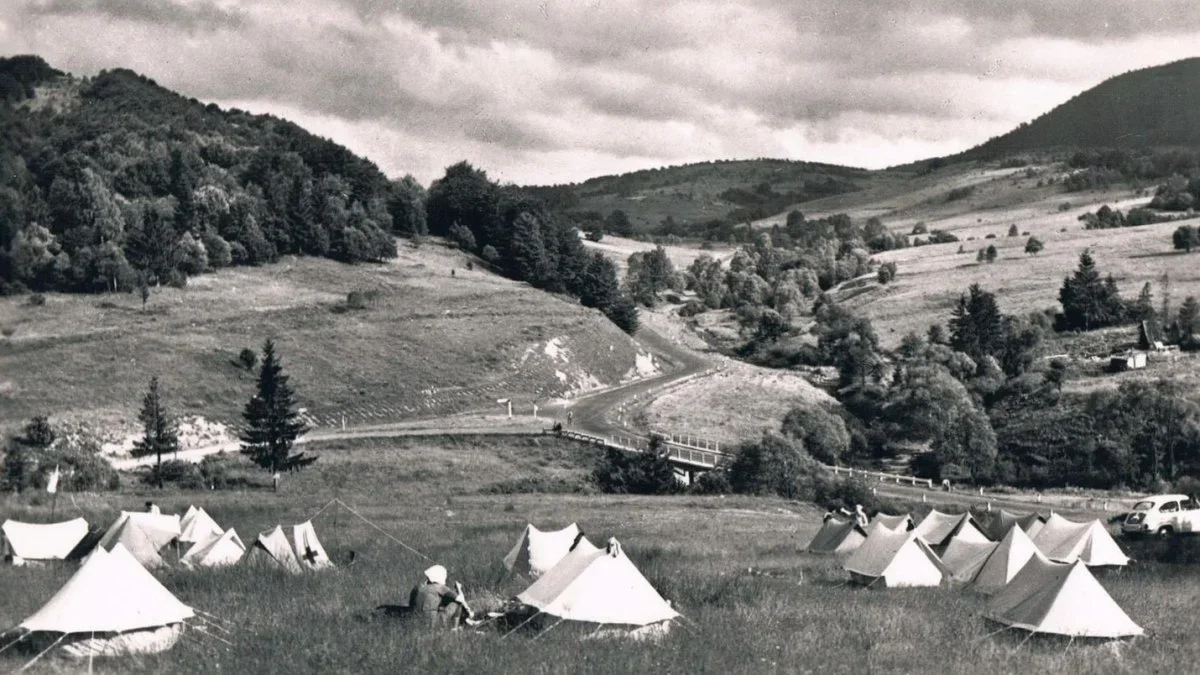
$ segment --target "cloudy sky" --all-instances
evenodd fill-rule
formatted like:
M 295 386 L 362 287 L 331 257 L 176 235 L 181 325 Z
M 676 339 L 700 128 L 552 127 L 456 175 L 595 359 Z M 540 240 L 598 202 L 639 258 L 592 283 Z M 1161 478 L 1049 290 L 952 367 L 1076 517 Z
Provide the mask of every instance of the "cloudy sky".
M 410 173 L 426 184 L 450 164 L 466 158 L 499 180 L 521 183 L 558 183 L 627 170 L 719 158 L 786 157 L 876 168 L 959 151 L 1027 121 L 1100 81 L 1124 71 L 1200 55 L 1200 7 L 1192 0 L 886 0 L 392 0 L 0 0 L 0 54 L 38 53 L 58 68 L 82 75 L 113 67 L 129 67 L 191 97 L 288 118 L 372 158 L 391 176 Z

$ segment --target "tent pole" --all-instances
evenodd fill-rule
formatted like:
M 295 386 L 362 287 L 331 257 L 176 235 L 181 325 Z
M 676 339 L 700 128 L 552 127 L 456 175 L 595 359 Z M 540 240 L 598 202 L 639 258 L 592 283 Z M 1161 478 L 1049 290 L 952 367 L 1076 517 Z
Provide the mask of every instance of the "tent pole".
M 539 633 L 530 642 L 535 641 L 540 638 L 551 630 L 564 622 L 564 619 L 559 618 L 561 619 L 554 624 Z M 598 627 L 597 632 L 600 630 Z M 603 624 L 600 625 L 603 627 Z
M 10 642 L 0 649 L 0 654 L 4 651 L 13 646 L 30 635 L 32 631 L 26 631 L 20 635 L 17 639 Z
M 516 627 L 510 630 L 504 634 L 501 638 L 502 639 L 506 638 L 509 635 L 523 627 L 531 621 L 541 615 L 542 611 L 540 610 L 531 616 Z
M 26 670 L 36 662 L 43 656 L 59 644 L 65 638 L 67 634 L 65 633 L 61 636 L 48 647 L 37 655 L 30 661 L 16 672 L 23 672 Z
M 93 672 L 94 658 L 94 649 L 89 649 L 88 660 L 88 675 L 92 675 L 94 671 Z M 94 643 L 95 630 L 92 630 L 90 640 Z

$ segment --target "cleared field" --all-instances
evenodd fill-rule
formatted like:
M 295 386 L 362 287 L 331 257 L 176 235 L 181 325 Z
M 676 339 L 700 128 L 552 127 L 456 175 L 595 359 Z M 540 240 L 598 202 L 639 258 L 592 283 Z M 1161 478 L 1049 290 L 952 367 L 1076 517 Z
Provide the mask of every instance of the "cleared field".
M 606 235 L 600 242 L 583 241 L 586 247 L 601 252 L 607 257 L 616 262 L 623 277 L 626 270 L 628 258 L 636 252 L 650 252 L 658 245 L 648 242 Z M 718 246 L 708 250 L 702 249 L 698 246 L 676 245 L 664 245 L 667 256 L 676 270 L 680 271 L 691 265 L 694 260 L 702 255 L 708 255 L 719 260 L 726 260 L 733 255 L 734 249 L 727 246 Z
M 672 388 L 648 404 L 640 413 L 649 428 L 690 435 L 727 444 L 753 439 L 766 430 L 777 431 L 784 416 L 794 407 L 836 402 L 826 392 L 816 387 L 798 373 L 756 367 L 730 360 L 726 368 L 713 375 L 689 381 Z
M 568 673 L 718 672 L 755 673 L 926 672 L 934 661 L 939 672 L 1175 672 L 1200 656 L 1193 636 L 1200 627 L 1188 589 L 1200 581 L 1196 567 L 1143 563 L 1100 581 L 1149 636 L 1124 643 L 1031 639 L 999 627 L 981 618 L 985 602 L 974 594 L 950 589 L 870 590 L 850 587 L 836 560 L 799 553 L 820 524 L 819 510 L 775 499 L 526 494 L 486 494 L 488 474 L 514 462 L 522 464 L 512 475 L 579 474 L 571 448 L 490 441 L 471 446 L 432 441 L 421 444 L 356 444 L 326 451 L 315 468 L 286 478 L 283 491 L 152 493 L 166 511 L 180 512 L 194 502 L 249 539 L 260 529 L 301 522 L 337 495 L 392 536 L 447 566 L 473 600 L 486 593 L 507 596 L 522 589 L 518 579 L 501 580 L 500 561 L 528 521 L 549 528 L 577 522 L 595 543 L 614 535 L 650 582 L 689 619 L 659 645 L 585 639 L 592 629 L 566 624 L 537 638 L 523 632 L 504 638 L 494 632 L 439 634 L 367 615 L 375 605 L 398 602 L 431 562 L 409 552 L 345 510 L 331 507 L 313 521 L 335 562 L 355 550 L 357 563 L 324 573 L 295 577 L 243 568 L 197 573 L 172 570 L 157 575 L 183 601 L 232 623 L 232 646 L 187 640 L 161 656 L 96 660 L 100 672 L 197 673 L 231 669 L 255 673 L 335 672 Z M 11 625 L 39 607 L 69 576 L 70 568 L 0 568 L 0 624 Z M 123 506 L 136 509 L 150 493 L 129 492 L 114 497 L 80 496 L 76 502 L 97 523 Z M 27 498 L 7 497 L 6 512 L 14 517 L 46 517 L 48 508 Z M 45 659 L 30 672 L 75 671 L 83 664 Z M 13 671 L 26 661 L 10 651 L 0 655 L 0 667 Z
M 344 412 L 364 411 L 378 421 L 496 407 L 495 399 L 509 397 L 528 403 L 619 381 L 635 372 L 637 345 L 596 311 L 476 268 L 469 272 L 465 255 L 431 242 L 416 250 L 402 244 L 398 259 L 385 264 L 348 266 L 320 259 L 292 258 L 262 268 L 234 268 L 193 279 L 186 289 L 156 288 L 143 312 L 138 298 L 125 294 L 92 296 L 47 294 L 45 306 L 30 306 L 23 297 L 0 298 L 0 325 L 14 332 L 0 344 L 0 428 L 13 426 L 37 413 L 122 430 L 133 421 L 150 376 L 158 375 L 174 411 L 225 421 L 236 419 L 252 388 L 254 375 L 235 363 L 242 348 L 259 349 L 266 337 L 273 337 L 301 404 L 324 422 Z M 361 310 L 345 308 L 350 291 L 377 291 Z

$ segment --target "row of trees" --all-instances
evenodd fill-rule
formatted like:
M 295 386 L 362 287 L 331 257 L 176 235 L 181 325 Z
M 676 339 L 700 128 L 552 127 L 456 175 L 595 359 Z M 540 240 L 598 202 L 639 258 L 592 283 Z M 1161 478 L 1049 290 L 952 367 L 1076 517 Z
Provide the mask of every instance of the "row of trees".
M 616 265 L 599 253 L 589 253 L 580 240 L 574 225 L 560 218 L 527 192 L 512 186 L 502 186 L 490 180 L 485 172 L 463 161 L 448 168 L 444 176 L 431 184 L 426 201 L 427 225 L 431 234 L 451 237 L 466 249 L 478 254 L 503 274 L 551 292 L 569 294 L 578 298 L 582 305 L 599 309 L 624 331 L 632 333 L 638 326 L 637 309 L 633 299 L 620 286 Z

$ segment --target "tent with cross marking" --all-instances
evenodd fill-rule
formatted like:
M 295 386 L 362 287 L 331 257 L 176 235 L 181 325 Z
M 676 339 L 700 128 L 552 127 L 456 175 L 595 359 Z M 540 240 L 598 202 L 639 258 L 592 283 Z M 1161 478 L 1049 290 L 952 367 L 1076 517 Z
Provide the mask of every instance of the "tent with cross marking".
M 503 560 L 504 566 L 512 572 L 530 579 L 535 579 L 551 569 L 563 558 L 583 536 L 576 523 L 571 524 L 559 530 L 543 531 L 528 523 L 519 539 Z
M 318 538 L 311 521 L 306 521 L 292 527 L 292 541 L 297 559 L 301 564 L 310 569 L 317 570 L 331 568 L 333 564 Z
M 250 548 L 242 560 L 244 564 L 281 568 L 289 572 L 296 573 L 302 572 L 303 568 L 281 526 L 277 526 L 271 530 L 259 533 L 255 543 Z

